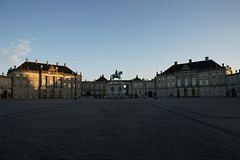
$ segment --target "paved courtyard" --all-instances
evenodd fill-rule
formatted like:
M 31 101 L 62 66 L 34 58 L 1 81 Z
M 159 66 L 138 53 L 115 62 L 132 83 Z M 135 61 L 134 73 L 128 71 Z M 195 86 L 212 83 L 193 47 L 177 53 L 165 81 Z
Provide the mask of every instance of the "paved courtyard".
M 44 100 L 6 100 L 0 101 L 0 159 L 35 159 L 39 160 L 64 159 L 97 159 L 108 160 L 112 159 L 137 160 L 181 159 L 218 159 L 240 159 L 240 99 L 224 98 L 182 98 L 178 99 L 107 99 L 55 100 L 48 99 Z

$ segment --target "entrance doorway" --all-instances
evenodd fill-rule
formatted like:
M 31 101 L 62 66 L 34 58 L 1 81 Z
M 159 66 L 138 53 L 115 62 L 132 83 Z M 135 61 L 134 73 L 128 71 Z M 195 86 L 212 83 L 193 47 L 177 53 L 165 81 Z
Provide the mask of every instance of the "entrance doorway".
M 180 95 L 180 91 L 181 90 L 177 89 L 177 96 L 179 99 Z
M 62 93 L 60 89 L 58 95 L 60 99 L 62 97 Z
M 43 98 L 46 98 L 47 96 L 47 91 L 45 90 L 43 90 Z
M 149 91 L 148 93 L 148 97 L 152 97 L 153 95 L 152 91 Z
M 236 90 L 234 89 L 232 89 L 232 97 L 236 97 Z
M 3 98 L 6 99 L 7 99 L 7 91 L 4 91 L 3 94 Z
M 184 97 L 187 97 L 188 95 L 188 90 L 186 89 L 184 89 Z
M 192 95 L 194 98 L 195 94 L 195 89 L 192 89 Z
M 51 96 L 51 98 L 55 98 L 55 93 L 53 89 L 52 89 L 50 94 Z

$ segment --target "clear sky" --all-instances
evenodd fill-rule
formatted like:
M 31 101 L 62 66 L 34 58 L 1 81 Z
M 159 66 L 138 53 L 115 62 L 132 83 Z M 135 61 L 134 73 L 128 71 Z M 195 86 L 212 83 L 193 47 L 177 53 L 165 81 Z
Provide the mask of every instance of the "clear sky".
M 232 67 L 233 71 L 240 69 L 240 0 L 0 0 L 0 72 L 6 73 L 9 68 L 24 62 L 27 57 L 31 62 L 38 58 L 38 62 L 46 63 L 46 60 L 53 64 L 57 62 L 62 65 L 66 63 L 68 67 L 75 71 L 82 72 L 83 76 L 83 80 L 93 80 L 98 78 L 103 73 L 108 80 L 110 75 L 114 73 L 116 69 L 123 71 L 122 79 L 133 79 L 137 74 L 141 78 L 150 79 L 154 77 L 157 71 L 163 71 L 170 67 L 176 60 L 179 63 L 184 63 L 190 59 L 197 61 L 203 60 L 207 56 L 220 64 L 224 63 Z

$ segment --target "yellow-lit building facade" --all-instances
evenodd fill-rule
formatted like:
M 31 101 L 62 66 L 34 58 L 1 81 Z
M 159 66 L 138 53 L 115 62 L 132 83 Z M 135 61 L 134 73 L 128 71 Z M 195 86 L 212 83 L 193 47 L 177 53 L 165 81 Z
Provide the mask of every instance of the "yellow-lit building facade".
M 58 63 L 55 65 L 47 63 L 40 63 L 36 60 L 35 62 L 29 62 L 27 58 L 26 61 L 18 67 L 10 68 L 7 75 L 12 81 L 12 97 L 21 99 L 30 98 L 80 98 L 82 95 L 82 75 L 74 72 L 70 69 L 64 63 L 64 66 L 59 65 Z

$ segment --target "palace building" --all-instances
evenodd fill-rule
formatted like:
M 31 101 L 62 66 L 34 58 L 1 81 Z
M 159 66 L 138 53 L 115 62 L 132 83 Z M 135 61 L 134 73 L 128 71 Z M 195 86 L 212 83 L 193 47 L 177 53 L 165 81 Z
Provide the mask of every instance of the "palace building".
M 226 80 L 227 92 L 227 96 L 230 97 L 240 97 L 240 69 L 238 73 L 237 70 L 236 70 L 234 74 L 230 74 L 226 76 Z
M 82 91 L 82 75 L 74 72 L 65 65 L 61 66 L 57 61 L 56 65 L 51 64 L 47 63 L 38 63 L 38 61 L 33 62 L 29 62 L 27 57 L 25 62 L 18 67 L 14 66 L 14 69 L 10 68 L 7 73 L 8 77 L 12 79 L 12 97 L 15 98 L 77 98 L 81 97 Z
M 116 80 L 107 80 L 103 74 L 100 78 L 94 81 L 83 81 L 83 94 L 82 92 L 83 97 L 88 97 L 107 98 L 105 97 L 112 98 L 117 98 L 138 97 L 143 97 L 145 96 L 152 97 L 156 94 L 155 85 L 155 79 L 149 80 L 140 79 L 137 75 L 133 80 L 120 80 L 122 79 Z
M 7 76 L 1 75 L 0 78 L 0 94 L 1 98 L 72 98 L 92 97 L 97 98 L 127 98 L 150 97 L 160 98 L 161 97 L 229 97 L 240 97 L 240 71 L 233 74 L 231 68 L 225 64 L 220 65 L 214 61 L 209 59 L 209 57 L 205 57 L 205 60 L 193 62 L 190 58 L 188 63 L 179 64 L 176 62 L 164 72 L 157 73 L 155 77 L 151 80 L 141 79 L 137 76 L 130 80 L 122 80 L 121 77 L 122 71 L 116 71 L 108 81 L 102 74 L 97 80 L 91 81 L 82 81 L 82 73 L 74 72 L 64 64 L 62 67 L 57 61 L 56 65 L 45 63 L 38 63 L 38 61 L 33 62 L 29 62 L 28 59 L 18 67 L 10 68 L 8 71 Z M 119 78 L 116 80 L 113 78 Z
M 205 61 L 200 61 L 194 62 L 190 59 L 188 63 L 179 64 L 176 62 L 172 66 L 162 73 L 157 74 L 157 97 L 167 97 L 171 95 L 178 97 L 204 97 L 225 96 L 227 95 L 226 90 L 227 86 L 226 85 L 226 76 L 231 74 L 232 72 L 231 68 L 222 64 L 221 66 L 214 61 L 209 59 L 209 57 L 205 57 Z
M 12 88 L 12 81 L 10 77 L 6 76 L 3 74 L 1 75 L 0 76 L 0 99 L 5 99 L 12 98 L 12 90 L 11 92 Z

